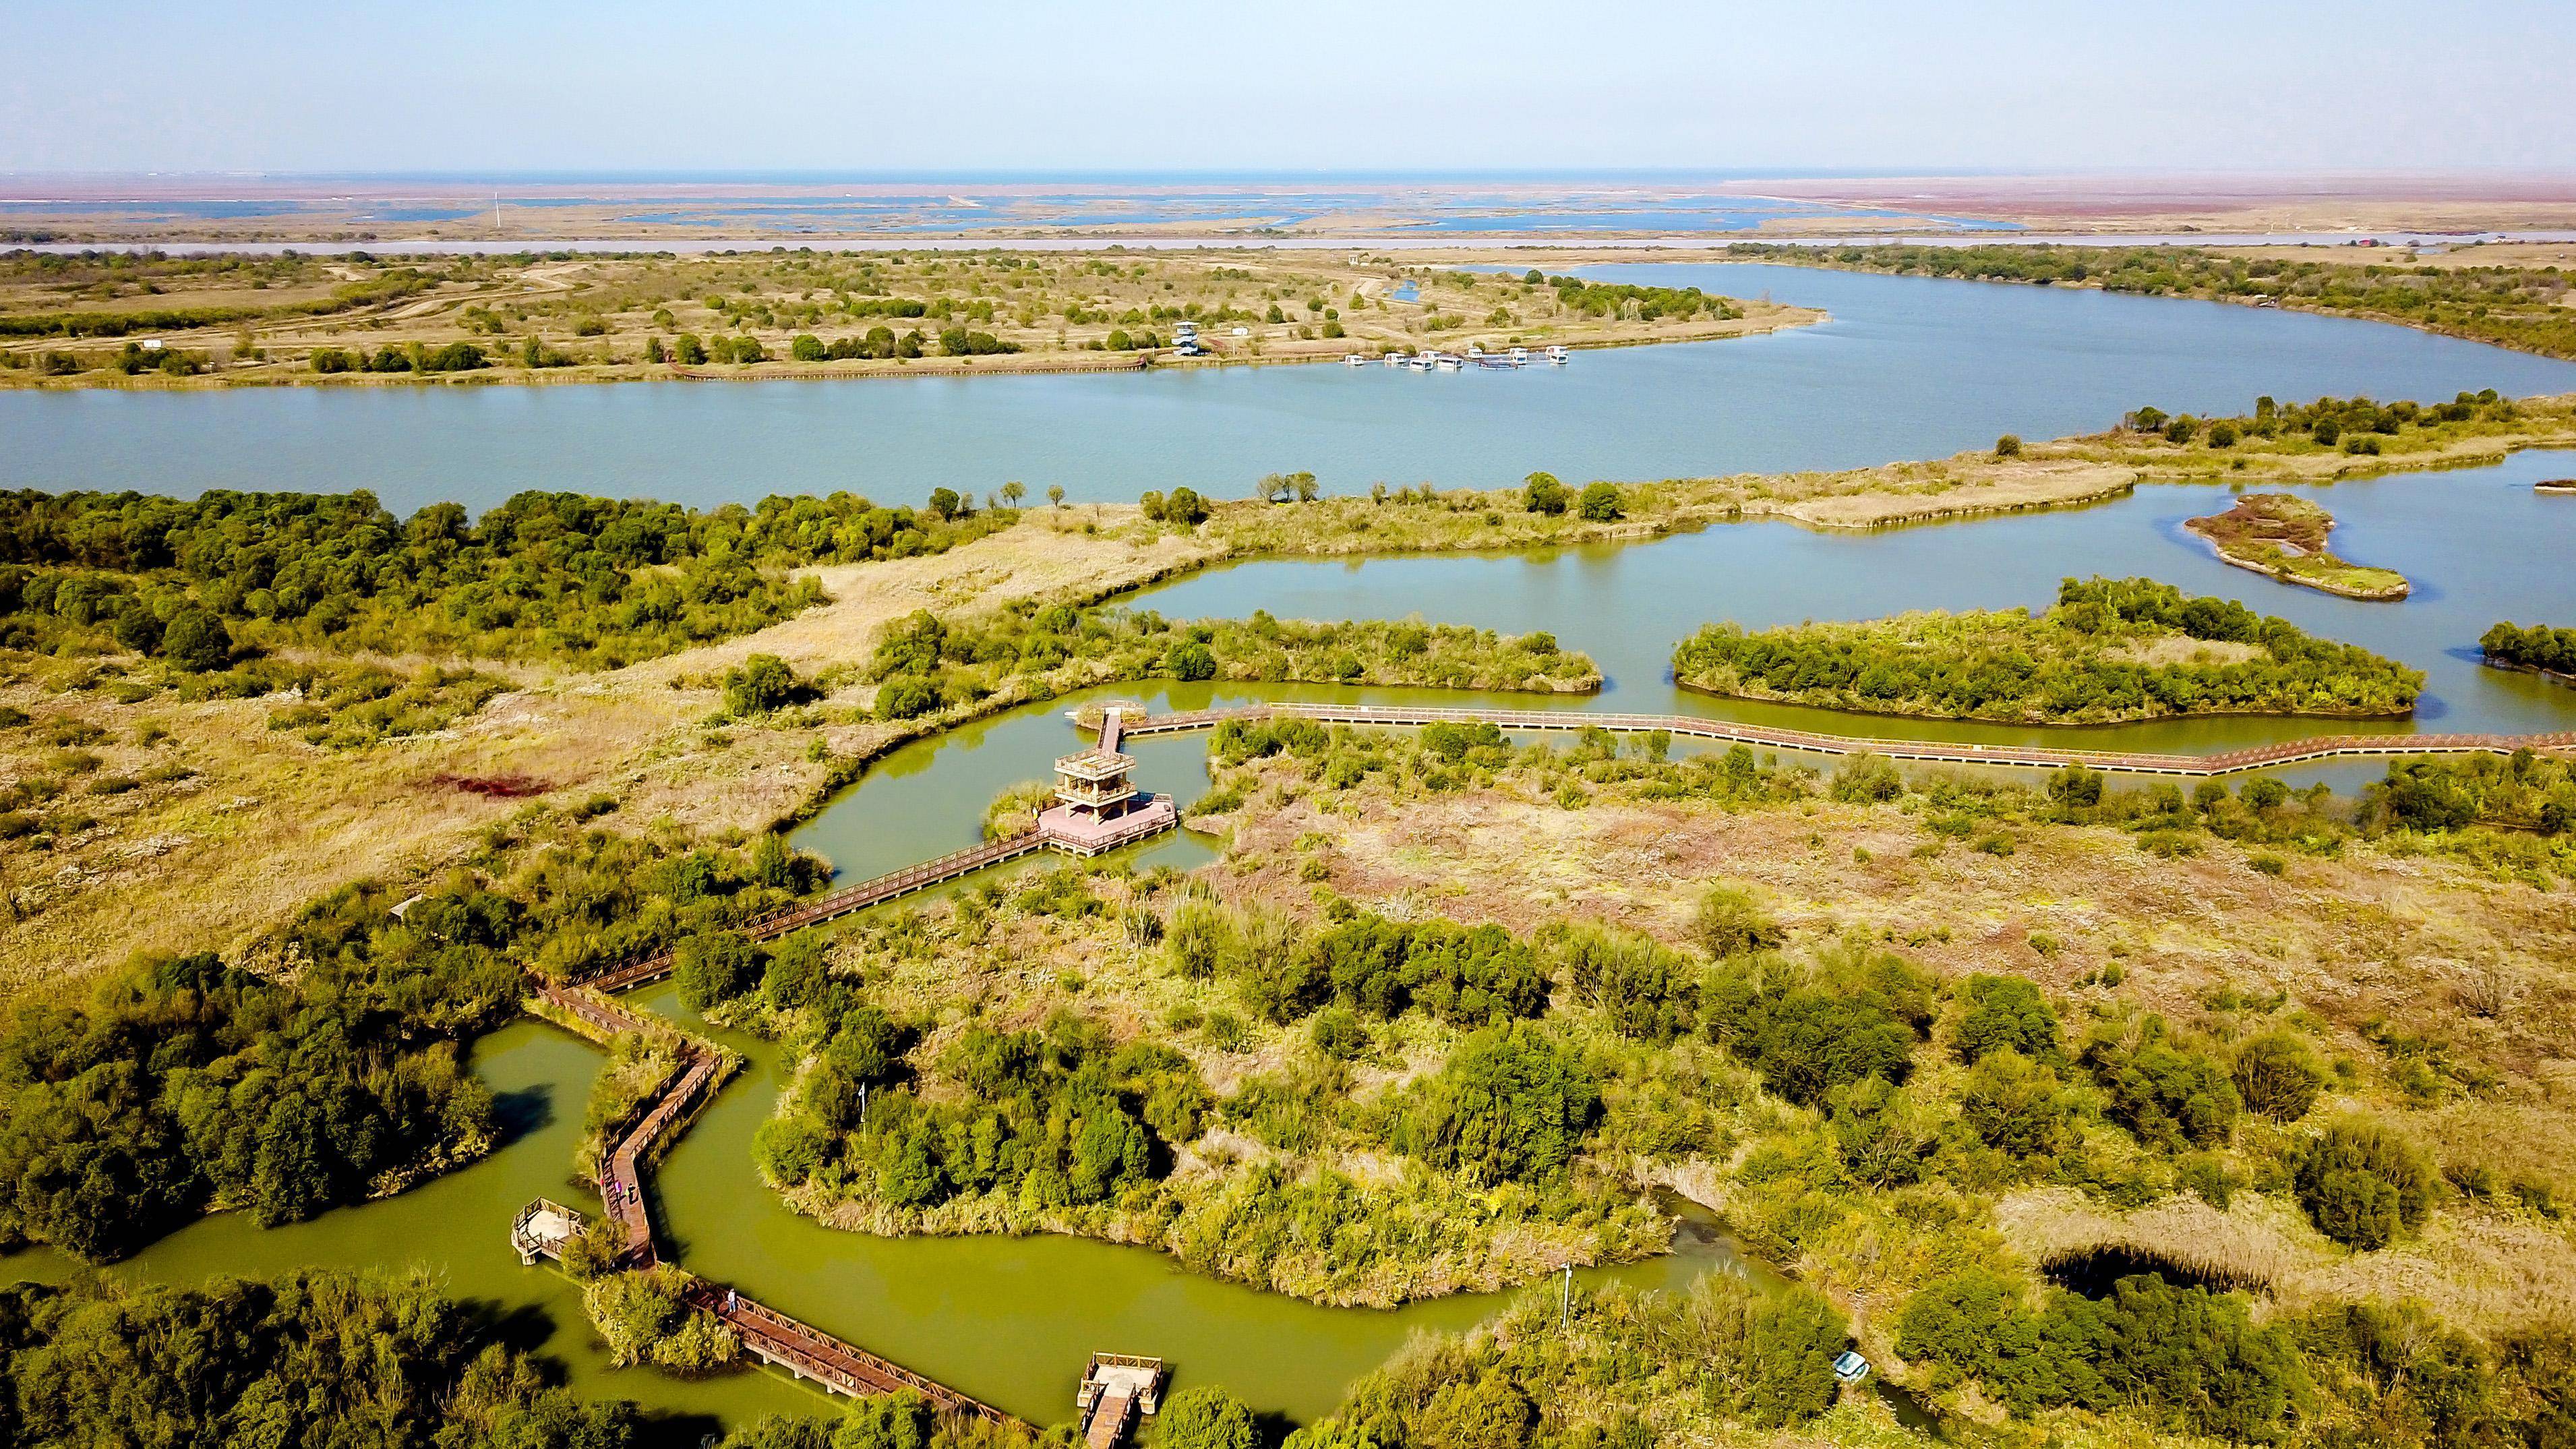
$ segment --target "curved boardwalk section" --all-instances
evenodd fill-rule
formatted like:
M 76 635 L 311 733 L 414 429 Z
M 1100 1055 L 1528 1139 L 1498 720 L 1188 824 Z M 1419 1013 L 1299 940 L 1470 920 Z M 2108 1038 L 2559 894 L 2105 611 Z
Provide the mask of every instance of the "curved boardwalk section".
M 832 1391 L 856 1396 L 918 1390 L 943 1412 L 970 1415 L 999 1425 L 1028 1428 L 1002 1411 L 721 1286 L 693 1277 L 685 1295 L 691 1304 L 715 1314 L 736 1332 L 748 1353 Z M 724 1065 L 715 1054 L 691 1046 L 686 1069 L 614 1148 L 601 1183 L 606 1212 L 625 1247 L 618 1266 L 644 1270 L 661 1264 L 646 1200 L 644 1173 L 656 1150 L 705 1102 Z M 611 1038 L 646 1028 L 646 1019 L 591 989 L 546 983 L 536 989 L 538 999 Z M 522 1212 L 512 1229 L 512 1243 L 526 1263 L 538 1256 L 560 1256 L 564 1236 L 582 1231 L 577 1213 L 541 1199 Z
M 2052 768 L 2073 765 L 2109 772 L 2177 776 L 2211 776 L 2327 759 L 2454 753 L 2510 754 L 2519 749 L 2554 752 L 2576 749 L 2576 730 L 2530 735 L 2402 733 L 2314 737 L 2204 756 L 1843 736 L 1678 715 L 1601 713 L 1576 710 L 1499 710 L 1289 703 L 1147 716 L 1124 723 L 1127 737 L 1207 729 L 1229 720 L 1300 718 L 1320 723 L 1386 727 L 1488 723 L 1513 731 L 1572 731 L 1595 728 L 1618 732 L 1664 731 L 1673 735 L 1834 756 L 1865 753 L 1907 762 Z

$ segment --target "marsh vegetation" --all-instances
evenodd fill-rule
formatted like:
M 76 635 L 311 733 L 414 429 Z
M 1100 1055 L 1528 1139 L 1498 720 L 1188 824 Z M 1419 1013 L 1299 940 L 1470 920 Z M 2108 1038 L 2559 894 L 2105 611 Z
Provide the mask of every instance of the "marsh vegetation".
M 1706 627 L 1676 648 L 1672 665 L 1681 684 L 1715 693 L 1920 717 L 2087 723 L 2214 713 L 2377 715 L 2409 711 L 2422 685 L 2422 673 L 2358 648 L 2315 638 L 2285 620 L 2260 615 L 2229 600 L 2191 597 L 2151 580 L 2064 580 L 2055 606 L 2046 612 L 1919 613 L 1860 623 L 1812 623 L 1755 632 L 1724 624 Z

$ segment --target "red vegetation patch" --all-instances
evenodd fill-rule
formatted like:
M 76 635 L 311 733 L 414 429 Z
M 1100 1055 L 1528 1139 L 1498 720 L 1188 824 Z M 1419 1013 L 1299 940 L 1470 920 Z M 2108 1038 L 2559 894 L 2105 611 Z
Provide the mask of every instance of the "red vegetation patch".
M 490 798 L 511 799 L 530 797 L 545 793 L 550 787 L 544 782 L 525 775 L 514 774 L 485 777 L 461 776 L 443 773 L 432 777 L 432 784 Z

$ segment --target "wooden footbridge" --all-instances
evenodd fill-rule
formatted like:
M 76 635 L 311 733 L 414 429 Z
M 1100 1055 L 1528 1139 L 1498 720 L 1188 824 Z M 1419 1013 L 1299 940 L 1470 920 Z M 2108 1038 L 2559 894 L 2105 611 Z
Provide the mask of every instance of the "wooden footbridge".
M 995 1408 L 728 1289 L 695 1278 L 684 1296 L 690 1305 L 713 1314 L 735 1330 L 747 1352 L 832 1392 L 858 1396 L 917 1391 L 943 1413 L 973 1416 L 998 1425 L 1026 1430 L 1027 1425 Z
M 968 1415 L 1027 1432 L 1028 1426 L 1002 1411 L 728 1289 L 691 1276 L 684 1294 L 690 1304 L 715 1315 L 737 1333 L 745 1352 L 831 1391 L 855 1396 L 915 1390 L 944 1413 Z M 600 1183 L 606 1210 L 622 1245 L 617 1267 L 646 1270 L 661 1265 L 649 1210 L 645 1172 L 657 1153 L 707 1101 L 724 1065 L 711 1050 L 689 1046 L 683 1070 L 612 1150 Z M 512 1224 L 511 1243 L 526 1264 L 543 1257 L 560 1260 L 570 1239 L 588 1230 L 581 1213 L 541 1198 L 525 1207 Z M 609 1038 L 650 1029 L 649 1020 L 601 994 L 596 988 L 548 983 L 535 988 L 536 999 Z
M 1178 820 L 1168 795 L 1151 796 L 1156 807 L 1138 811 L 1127 824 L 1111 826 L 1105 833 L 1074 838 L 1046 825 L 1007 835 L 839 890 L 815 900 L 758 918 L 736 929 L 753 940 L 765 941 L 962 878 L 986 867 L 1048 849 L 1085 856 L 1124 846 L 1171 828 Z M 674 955 L 666 951 L 611 967 L 582 980 L 597 991 L 621 991 L 663 977 L 673 969 Z
M 2074 765 L 2110 773 L 2205 777 L 2339 758 L 2384 758 L 2432 754 L 2576 751 L 2576 730 L 2530 735 L 2405 733 L 2322 736 L 2206 755 L 2168 754 L 1835 735 L 1688 716 L 1556 710 L 1496 710 L 1387 706 L 1282 703 L 1139 717 L 1123 722 L 1129 738 L 1212 728 L 1230 720 L 1304 719 L 1318 723 L 1384 727 L 1490 723 L 1505 731 L 1572 731 L 1600 729 L 1621 733 L 1665 732 L 1671 735 L 1831 756 L 1866 754 L 1907 762 L 2052 768 Z

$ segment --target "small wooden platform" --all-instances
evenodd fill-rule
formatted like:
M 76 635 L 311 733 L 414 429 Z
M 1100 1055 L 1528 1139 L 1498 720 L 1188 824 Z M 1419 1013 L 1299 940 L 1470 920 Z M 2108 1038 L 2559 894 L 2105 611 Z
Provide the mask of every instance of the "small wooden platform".
M 511 1241 L 524 1266 L 531 1266 L 541 1257 L 560 1261 L 566 1244 L 584 1233 L 586 1226 L 584 1214 L 541 1196 L 524 1207 L 512 1224 Z
M 1113 1449 L 1126 1437 L 1139 1415 L 1155 1415 L 1166 1371 L 1163 1359 L 1096 1352 L 1090 1359 L 1077 1395 L 1077 1408 L 1086 1449 Z

